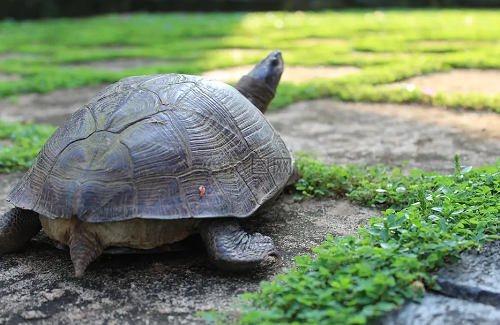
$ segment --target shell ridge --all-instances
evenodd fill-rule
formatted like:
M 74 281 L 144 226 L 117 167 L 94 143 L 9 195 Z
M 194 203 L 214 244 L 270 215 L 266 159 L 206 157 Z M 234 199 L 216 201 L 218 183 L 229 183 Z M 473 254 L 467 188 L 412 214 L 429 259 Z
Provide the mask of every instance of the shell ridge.
M 175 177 L 178 184 L 180 197 L 182 202 L 185 207 L 190 218 L 194 218 L 188 203 L 187 200 L 186 192 L 182 185 L 182 182 L 180 182 L 179 177 Z
M 176 135 L 181 138 L 181 141 L 179 142 L 183 147 L 186 153 L 187 158 L 188 160 L 187 164 L 190 168 L 192 167 L 192 163 L 193 157 L 191 143 L 189 139 L 188 135 L 186 135 L 187 131 L 183 125 L 184 129 L 185 130 L 181 130 L 180 126 L 182 124 L 178 118 L 175 114 L 175 110 L 172 117 L 168 112 L 171 110 L 165 110 L 163 115 L 167 117 L 169 120 L 174 130 L 177 131 Z M 175 117 L 175 124 L 174 122 L 173 117 Z
M 130 180 L 133 185 L 134 193 L 134 206 L 136 210 L 136 214 L 137 213 L 138 201 L 138 191 L 134 176 L 134 163 L 130 149 L 123 141 L 122 143 L 121 135 L 119 141 L 125 148 L 126 148 L 130 159 L 129 160 L 131 165 L 129 169 L 129 173 L 132 173 L 129 175 L 130 179 Z
M 228 114 L 230 118 L 228 120 L 232 123 L 234 127 L 237 131 L 240 137 L 244 142 L 246 146 L 247 150 L 249 150 L 250 146 L 247 140 L 244 136 L 241 129 L 240 128 L 234 118 L 227 106 L 226 106 L 218 100 L 217 101 L 212 99 L 212 101 L 220 106 L 221 106 L 230 114 Z M 201 87 L 200 86 L 200 91 L 209 99 L 211 99 L 211 96 Z M 217 123 L 216 119 L 211 119 L 214 121 Z

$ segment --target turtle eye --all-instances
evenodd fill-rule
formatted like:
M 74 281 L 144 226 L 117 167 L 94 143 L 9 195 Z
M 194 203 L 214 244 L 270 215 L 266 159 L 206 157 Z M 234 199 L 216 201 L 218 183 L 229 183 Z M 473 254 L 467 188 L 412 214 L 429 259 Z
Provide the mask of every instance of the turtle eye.
M 277 66 L 279 62 L 279 61 L 275 56 L 271 61 L 271 65 L 273 66 Z

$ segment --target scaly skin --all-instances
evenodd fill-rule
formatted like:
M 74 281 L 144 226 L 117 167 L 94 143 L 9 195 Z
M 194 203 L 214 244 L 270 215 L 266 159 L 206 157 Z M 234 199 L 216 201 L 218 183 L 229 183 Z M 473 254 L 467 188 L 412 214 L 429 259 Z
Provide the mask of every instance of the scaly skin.
M 70 236 L 69 242 L 70 254 L 74 268 L 76 277 L 81 278 L 85 270 L 90 263 L 98 258 L 102 253 L 104 249 L 99 240 L 94 234 L 77 225 L 73 230 Z
M 38 234 L 42 227 L 40 222 L 38 213 L 28 210 L 21 209 L 17 207 L 10 210 L 2 216 L 0 218 L 0 254 L 11 253 L 17 252 L 21 250 L 29 243 L 32 238 Z
M 264 236 L 259 233 L 249 234 L 243 230 L 235 219 L 223 218 L 225 219 L 217 219 L 205 222 L 200 225 L 199 230 L 208 252 L 210 259 L 216 266 L 225 271 L 237 272 L 251 269 L 259 264 L 266 258 L 270 256 L 281 259 L 280 255 L 273 244 L 271 238 Z

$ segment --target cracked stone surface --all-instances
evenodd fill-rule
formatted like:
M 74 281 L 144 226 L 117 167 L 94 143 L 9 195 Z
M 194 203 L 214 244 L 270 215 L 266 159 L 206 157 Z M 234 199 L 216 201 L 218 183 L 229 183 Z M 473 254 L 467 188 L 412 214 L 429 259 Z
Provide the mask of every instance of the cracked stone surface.
M 458 263 L 440 270 L 437 281 L 441 288 L 439 291 L 446 295 L 490 305 L 500 307 L 500 241 L 485 244 L 481 249 L 479 253 L 474 250 L 462 254 L 462 258 Z
M 0 324 L 203 324 L 194 312 L 214 309 L 223 310 L 231 309 L 233 298 L 244 292 L 258 290 L 259 281 L 272 279 L 274 275 L 293 265 L 293 256 L 308 253 L 328 235 L 354 234 L 358 227 L 379 211 L 354 205 L 345 200 L 306 200 L 300 203 L 294 202 L 290 193 L 280 197 L 274 205 L 260 215 L 243 221 L 244 228 L 271 236 L 284 256 L 283 265 L 263 265 L 252 272 L 238 275 L 221 273 L 208 262 L 203 246 L 195 237 L 191 251 L 156 255 L 106 255 L 91 265 L 83 279 L 74 279 L 68 251 L 55 249 L 42 231 L 24 252 L 0 257 Z M 303 150 L 321 153 L 319 158 L 329 163 L 399 164 L 408 159 L 410 167 L 445 172 L 453 172 L 453 154 L 460 153 L 462 165 L 478 166 L 497 162 L 500 150 L 500 116 L 488 113 L 457 112 L 436 108 L 380 104 L 356 104 L 319 100 L 294 104 L 288 108 L 266 115 L 294 151 Z M 482 255 L 467 253 L 462 261 L 439 273 L 439 281 L 452 284 L 443 286 L 443 293 L 456 296 L 460 299 L 429 293 L 421 305 L 409 303 L 398 314 L 390 315 L 383 324 L 442 325 L 469 324 L 498 324 L 499 315 L 494 300 L 477 300 L 477 296 L 457 294 L 456 288 L 477 288 L 489 294 L 498 294 L 499 245 L 495 243 L 483 249 Z M 0 120 L 33 120 L 59 125 L 102 87 L 87 87 L 80 89 L 41 94 L 19 95 L 16 102 L 0 100 Z M 23 173 L 0 174 L 0 214 L 12 207 L 3 200 Z
M 408 303 L 400 312 L 396 312 L 384 317 L 377 322 L 377 325 L 473 325 L 498 325 L 500 318 L 500 310 L 493 307 L 479 303 L 470 302 L 438 295 L 430 293 L 426 295 L 421 304 L 413 303 Z

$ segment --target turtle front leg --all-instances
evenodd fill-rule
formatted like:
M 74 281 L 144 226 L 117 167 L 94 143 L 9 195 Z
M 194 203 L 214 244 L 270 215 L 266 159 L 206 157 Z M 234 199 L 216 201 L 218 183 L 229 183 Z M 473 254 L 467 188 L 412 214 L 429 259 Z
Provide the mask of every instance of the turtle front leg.
M 13 253 L 21 250 L 29 243 L 32 238 L 38 234 L 42 227 L 39 218 L 39 214 L 33 211 L 15 207 L 0 217 L 0 254 Z
M 271 238 L 264 236 L 259 233 L 251 234 L 246 233 L 240 226 L 236 220 L 227 218 L 229 219 L 218 219 L 202 222 L 199 227 L 199 231 L 206 246 L 209 255 L 212 262 L 222 270 L 235 272 L 248 270 L 256 266 L 266 258 L 270 256 L 281 259 L 280 255 L 273 244 Z

